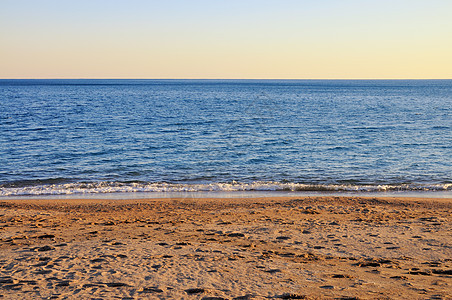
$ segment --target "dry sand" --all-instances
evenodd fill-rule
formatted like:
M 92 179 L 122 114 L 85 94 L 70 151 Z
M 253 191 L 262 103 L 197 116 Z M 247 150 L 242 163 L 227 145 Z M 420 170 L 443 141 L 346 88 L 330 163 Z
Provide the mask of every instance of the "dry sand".
M 0 298 L 7 299 L 452 299 L 452 199 L 415 199 L 336 197 L 309 197 L 303 198 L 210 199 L 89 200 L 0 200 Z

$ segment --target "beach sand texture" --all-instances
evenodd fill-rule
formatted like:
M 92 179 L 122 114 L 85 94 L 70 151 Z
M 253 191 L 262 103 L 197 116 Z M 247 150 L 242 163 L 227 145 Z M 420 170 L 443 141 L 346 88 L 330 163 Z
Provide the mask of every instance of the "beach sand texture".
M 5 299 L 452 299 L 452 199 L 328 197 L 283 198 L 272 197 L 247 199 L 191 199 L 101 200 L 0 200 L 0 298 Z

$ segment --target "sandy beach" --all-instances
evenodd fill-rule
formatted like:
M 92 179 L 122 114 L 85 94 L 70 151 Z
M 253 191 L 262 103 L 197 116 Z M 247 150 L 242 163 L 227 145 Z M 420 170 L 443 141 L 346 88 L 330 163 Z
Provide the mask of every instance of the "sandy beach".
M 452 199 L 328 197 L 216 199 L 76 200 L 0 200 L 0 298 L 5 299 L 452 299 Z

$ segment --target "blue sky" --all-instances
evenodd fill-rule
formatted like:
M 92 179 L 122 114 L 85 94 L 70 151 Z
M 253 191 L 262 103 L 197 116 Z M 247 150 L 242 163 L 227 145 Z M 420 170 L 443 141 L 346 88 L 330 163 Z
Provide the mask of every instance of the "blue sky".
M 136 0 L 122 1 L 90 0 L 62 1 L 0 0 L 0 78 L 452 78 L 452 1 L 444 0 L 421 1 L 417 0 L 379 1 L 352 0 L 298 1 L 285 0 L 271 1 L 241 0 L 143 1 Z

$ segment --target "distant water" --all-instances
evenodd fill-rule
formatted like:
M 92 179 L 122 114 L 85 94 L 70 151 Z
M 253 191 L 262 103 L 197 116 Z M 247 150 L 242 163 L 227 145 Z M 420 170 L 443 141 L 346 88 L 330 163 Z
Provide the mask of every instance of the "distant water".
M 86 193 L 215 191 L 414 191 L 418 190 L 452 191 L 452 80 L 168 80 L 0 80 L 0 196 L 47 195 Z

